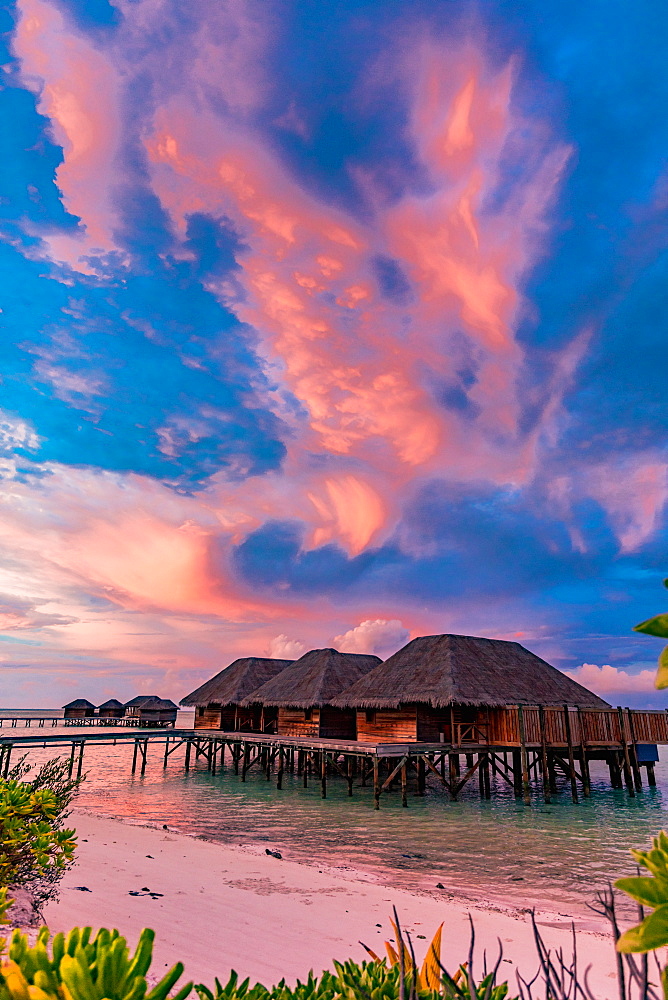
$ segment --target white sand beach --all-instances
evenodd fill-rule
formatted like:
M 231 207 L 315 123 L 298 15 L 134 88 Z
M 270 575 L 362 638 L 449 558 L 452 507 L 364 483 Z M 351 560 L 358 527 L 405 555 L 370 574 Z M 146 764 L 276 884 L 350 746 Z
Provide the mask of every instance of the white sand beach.
M 484 948 L 493 963 L 501 940 L 504 952 L 503 972 L 514 977 L 514 966 L 532 976 L 537 966 L 528 913 L 486 907 L 483 899 L 475 906 L 435 888 L 433 898 L 378 884 L 362 873 L 347 872 L 344 876 L 332 870 L 266 855 L 259 846 L 229 847 L 196 839 L 168 830 L 137 826 L 76 811 L 70 819 L 79 834 L 78 862 L 63 880 L 59 901 L 46 907 L 45 920 L 54 933 L 78 925 L 117 927 L 133 944 L 144 925 L 157 931 L 154 970 L 158 975 L 178 960 L 184 961 L 187 977 L 212 985 L 215 976 L 226 980 L 231 969 L 271 986 L 283 977 L 291 981 L 332 966 L 332 959 L 365 959 L 360 940 L 379 951 L 391 933 L 388 919 L 395 905 L 405 929 L 411 932 L 419 960 L 438 924 L 444 921 L 443 962 L 452 971 L 467 956 L 469 940 L 468 912 L 475 921 L 479 972 Z M 602 997 L 613 996 L 614 952 L 608 935 L 582 928 L 577 931 L 581 964 L 592 964 L 591 983 Z M 567 913 L 539 915 L 541 929 L 550 947 L 561 947 L 570 955 L 570 925 Z

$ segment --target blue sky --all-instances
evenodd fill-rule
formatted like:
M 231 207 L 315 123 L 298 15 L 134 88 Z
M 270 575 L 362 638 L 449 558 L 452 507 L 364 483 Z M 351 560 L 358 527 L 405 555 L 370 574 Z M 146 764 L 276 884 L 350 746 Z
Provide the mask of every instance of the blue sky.
M 664 608 L 667 491 L 665 355 L 668 184 L 665 117 L 668 17 L 648 3 L 437 3 L 191 2 L 22 0 L 4 13 L 0 199 L 2 361 L 1 448 L 0 696 L 5 704 L 130 695 L 151 689 L 178 697 L 240 654 L 294 653 L 324 643 L 386 655 L 411 635 L 447 631 L 515 638 L 617 703 L 665 705 L 650 683 L 661 641 L 631 633 L 633 624 Z

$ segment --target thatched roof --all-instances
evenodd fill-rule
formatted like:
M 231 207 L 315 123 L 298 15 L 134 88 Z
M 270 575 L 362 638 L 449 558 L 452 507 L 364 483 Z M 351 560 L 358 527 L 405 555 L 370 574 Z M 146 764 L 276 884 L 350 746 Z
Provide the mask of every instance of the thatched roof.
M 541 705 L 568 705 L 583 708 L 610 708 L 606 702 L 516 642 L 476 637 L 446 634 L 416 638 L 350 687 L 332 703 L 339 707 L 378 708 L 395 708 L 402 704 L 418 703 L 440 708 L 454 704 L 500 706 L 516 704 Z
M 169 699 L 162 699 L 157 696 L 138 696 L 123 705 L 126 708 L 137 708 L 151 710 L 159 710 L 174 709 L 178 710 L 178 706 Z
M 123 704 L 118 700 L 114 698 L 107 701 L 99 706 L 99 711 L 106 710 L 124 708 Z
M 67 704 L 62 709 L 94 709 L 95 707 L 91 702 L 87 700 L 82 698 L 78 698 Z
M 379 664 L 381 658 L 371 655 L 344 653 L 330 648 L 309 651 L 245 699 L 243 705 L 260 704 L 275 707 L 311 708 L 326 705 L 344 690 Z
M 238 705 L 249 695 L 294 662 L 293 660 L 255 657 L 247 657 L 238 659 L 181 700 L 180 704 L 186 706 L 205 706 L 210 704 L 225 705 L 233 704 Z

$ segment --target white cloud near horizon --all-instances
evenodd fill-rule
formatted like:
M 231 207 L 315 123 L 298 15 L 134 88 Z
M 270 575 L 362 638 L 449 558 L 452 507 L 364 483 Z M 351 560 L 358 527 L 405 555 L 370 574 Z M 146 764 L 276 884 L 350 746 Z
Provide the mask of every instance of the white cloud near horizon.
M 298 640 L 293 639 L 289 639 L 287 635 L 282 633 L 271 640 L 269 644 L 268 654 L 271 658 L 282 659 L 298 659 L 305 651 L 305 647 L 303 643 Z
M 340 635 L 336 636 L 333 641 L 334 645 L 339 651 L 344 652 L 381 655 L 381 652 L 386 656 L 394 652 L 408 641 L 410 634 L 401 621 L 397 619 L 388 620 L 377 619 L 363 621 L 357 626 Z
M 600 695 L 615 692 L 640 693 L 655 692 L 655 671 L 648 669 L 642 670 L 634 674 L 607 664 L 599 666 L 594 664 L 584 663 L 574 671 L 564 671 L 569 677 Z

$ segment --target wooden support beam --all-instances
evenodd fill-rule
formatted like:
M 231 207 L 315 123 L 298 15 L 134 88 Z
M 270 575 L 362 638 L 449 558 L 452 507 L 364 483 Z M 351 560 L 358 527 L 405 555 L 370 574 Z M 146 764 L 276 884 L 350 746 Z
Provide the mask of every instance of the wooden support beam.
M 456 800 L 458 789 L 457 787 L 458 775 L 457 761 L 458 755 L 451 753 L 448 755 L 449 759 L 449 788 L 451 800 Z
M 530 791 L 528 755 L 526 745 L 526 739 L 523 710 L 523 706 L 519 703 L 518 708 L 518 715 L 520 739 L 521 748 L 520 751 L 520 756 L 522 776 L 522 788 L 523 800 L 525 804 L 530 804 L 531 800 Z
M 642 791 L 642 780 L 640 767 L 638 763 L 637 746 L 633 716 L 630 707 L 627 711 L 631 740 L 630 755 L 630 762 L 634 779 L 636 792 Z
M 405 764 L 409 757 L 406 754 L 399 762 L 394 769 L 389 775 L 386 779 L 382 786 L 382 791 L 387 790 L 396 776 L 400 771 Z
M 483 775 L 483 782 L 484 798 L 491 801 L 490 765 L 488 753 L 484 753 L 481 767 Z
M 185 765 L 185 772 L 188 773 L 190 769 L 191 744 L 191 739 L 186 740 Z
M 347 765 L 346 771 L 347 771 L 346 775 L 348 786 L 348 797 L 352 797 L 353 795 L 354 766 L 354 759 L 351 755 L 347 755 L 346 761 Z
M 509 769 L 508 767 L 507 760 L 501 761 L 500 756 L 489 750 L 487 752 L 491 762 L 495 765 L 496 774 L 504 780 L 509 786 L 514 788 L 514 782 L 508 774 Z M 504 752 L 504 758 L 506 758 L 506 754 Z M 505 771 L 501 768 L 505 766 Z
M 79 749 L 79 753 L 77 769 L 77 779 L 81 778 L 82 770 L 83 760 L 85 741 L 81 740 Z
M 148 738 L 142 741 L 144 746 L 140 747 L 142 754 L 141 776 L 144 776 L 146 770 L 147 758 L 148 742 Z
M 617 708 L 620 730 L 620 738 L 622 742 L 622 750 L 623 754 L 622 761 L 624 777 L 628 793 L 630 797 L 635 797 L 635 790 L 630 761 L 629 748 L 625 733 L 624 717 L 622 707 Z
M 585 797 L 590 797 L 591 793 L 591 784 L 589 764 L 587 756 L 587 750 L 582 713 L 579 707 L 577 711 L 580 734 L 580 742 L 579 746 L 580 750 L 582 780 L 583 786 L 583 793 Z
M 131 773 L 135 775 L 136 768 L 138 749 L 139 740 L 135 739 L 134 742 L 134 747 L 132 765 Z M 69 776 L 72 777 L 74 762 L 74 756 L 75 748 L 73 742 L 72 747 L 72 751 L 70 759 Z
M 512 761 L 513 777 L 514 793 L 516 798 L 522 797 L 522 764 L 521 755 L 519 750 L 512 750 Z
M 654 766 L 655 768 L 654 762 L 647 762 L 645 765 L 646 768 L 648 785 L 651 787 L 656 787 L 656 780 Z
M 5 753 L 3 773 L 3 777 L 6 779 L 8 776 L 10 769 L 10 763 L 13 744 L 7 744 L 4 748 Z
M 377 810 L 380 808 L 380 795 L 382 790 L 380 782 L 379 761 L 377 757 L 374 757 L 373 762 L 374 795 L 374 809 Z
M 551 803 L 551 793 L 549 769 L 546 733 L 545 724 L 545 715 L 544 708 L 541 704 L 539 707 L 539 723 L 541 747 L 541 766 L 544 800 L 547 804 Z
M 425 796 L 426 780 L 425 767 L 424 760 L 420 754 L 417 760 L 417 796 Z
M 578 796 L 574 758 L 568 705 L 566 703 L 563 708 L 564 716 L 565 731 L 567 743 L 570 775 L 572 801 L 577 804 L 579 800 Z
M 245 782 L 246 778 L 246 774 L 249 766 L 250 756 L 250 745 L 245 741 L 242 745 L 243 749 L 243 760 L 241 776 L 241 781 Z
M 170 736 L 166 736 L 165 744 L 165 748 L 163 760 L 163 770 L 167 767 L 169 752 L 170 740 Z
M 284 750 L 282 746 L 279 749 L 279 761 L 277 775 L 277 789 L 282 789 L 284 766 L 285 759 Z
M 408 807 L 407 792 L 407 766 L 406 762 L 407 758 L 405 758 L 401 768 L 401 785 L 402 807 L 406 808 Z
M 321 755 L 321 798 L 325 799 L 327 795 L 327 758 L 324 751 L 322 751 L 320 757 Z
M 210 740 L 211 748 L 210 756 L 211 762 L 211 772 L 214 777 L 216 775 L 217 759 L 217 742 L 214 738 Z

